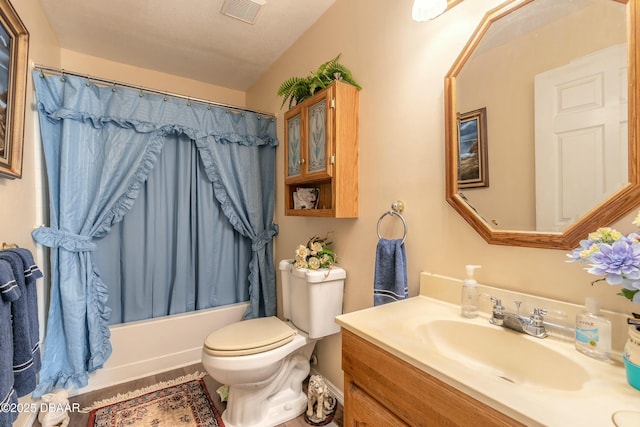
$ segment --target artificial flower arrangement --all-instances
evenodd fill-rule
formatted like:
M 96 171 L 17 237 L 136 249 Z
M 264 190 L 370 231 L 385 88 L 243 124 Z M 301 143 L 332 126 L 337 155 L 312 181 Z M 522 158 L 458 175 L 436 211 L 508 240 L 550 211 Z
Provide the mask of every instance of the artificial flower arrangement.
M 568 256 L 572 259 L 568 262 L 579 262 L 588 263 L 589 267 L 585 270 L 591 274 L 604 276 L 601 278 L 593 281 L 592 284 L 601 281 L 605 281 L 611 285 L 621 285 L 622 289 L 618 294 L 640 305 L 640 233 L 631 233 L 626 236 L 614 229 L 607 227 L 603 227 L 588 235 L 588 239 L 580 241 L 580 246 L 576 248 Z M 640 212 L 633 221 L 633 225 L 640 226 Z
M 306 245 L 298 245 L 296 252 L 294 263 L 296 268 L 303 268 L 316 270 L 322 268 L 331 268 L 336 262 L 336 254 L 330 249 L 331 243 L 328 236 L 321 238 L 317 236 L 313 236 L 308 241 Z

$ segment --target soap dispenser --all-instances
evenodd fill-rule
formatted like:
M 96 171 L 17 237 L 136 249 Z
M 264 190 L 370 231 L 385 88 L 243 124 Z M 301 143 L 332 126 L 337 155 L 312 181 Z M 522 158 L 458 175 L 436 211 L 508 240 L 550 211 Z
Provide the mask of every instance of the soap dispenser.
M 609 360 L 611 351 L 611 339 L 612 325 L 610 321 L 600 314 L 599 304 L 596 298 L 588 297 L 585 300 L 585 308 L 584 313 L 580 313 L 576 315 L 575 341 L 575 346 L 577 350 L 584 354 L 599 360 Z
M 465 265 L 467 277 L 463 282 L 461 297 L 461 316 L 468 318 L 473 318 L 478 316 L 478 295 L 477 282 L 474 278 L 474 270 L 482 267 L 479 265 Z

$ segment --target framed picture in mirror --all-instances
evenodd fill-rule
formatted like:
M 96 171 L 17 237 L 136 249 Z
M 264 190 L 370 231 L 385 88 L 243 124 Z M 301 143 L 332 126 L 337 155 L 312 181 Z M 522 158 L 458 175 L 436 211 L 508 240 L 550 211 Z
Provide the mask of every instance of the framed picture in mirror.
M 13 178 L 21 178 L 22 171 L 24 123 L 28 69 L 28 51 L 29 33 L 10 2 L 6 0 L 0 0 L 0 177 Z
M 458 113 L 457 118 L 458 144 L 458 188 L 489 187 L 489 182 L 486 119 L 486 107 L 464 113 Z

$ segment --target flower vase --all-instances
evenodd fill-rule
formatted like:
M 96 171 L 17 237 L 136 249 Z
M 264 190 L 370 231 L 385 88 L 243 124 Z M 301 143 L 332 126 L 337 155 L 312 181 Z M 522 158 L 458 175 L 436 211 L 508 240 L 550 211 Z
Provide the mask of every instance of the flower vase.
M 623 354 L 623 359 L 625 366 L 628 383 L 633 387 L 640 390 L 640 330 L 636 329 L 636 326 L 630 324 L 628 331 L 628 339 L 625 346 Z

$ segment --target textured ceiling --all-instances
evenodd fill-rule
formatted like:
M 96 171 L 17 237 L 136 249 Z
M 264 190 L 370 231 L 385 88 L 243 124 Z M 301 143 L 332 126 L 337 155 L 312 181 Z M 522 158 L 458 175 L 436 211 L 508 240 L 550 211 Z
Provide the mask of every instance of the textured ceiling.
M 270 66 L 291 45 L 333 4 L 335 0 L 268 0 L 258 14 L 255 24 L 248 24 L 220 13 L 223 0 L 73 0 L 41 0 L 42 7 L 63 48 L 136 66 L 155 70 L 241 91 L 247 90 Z

